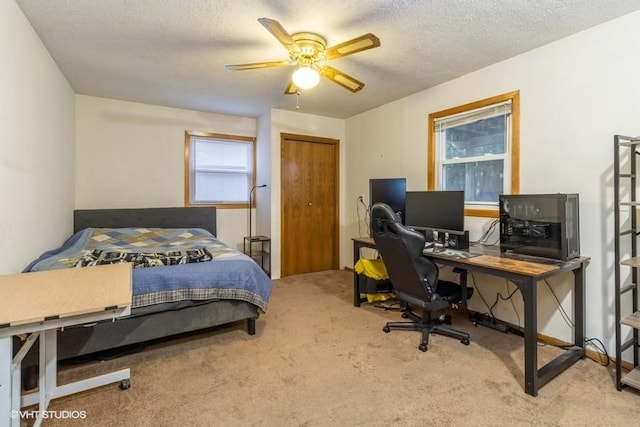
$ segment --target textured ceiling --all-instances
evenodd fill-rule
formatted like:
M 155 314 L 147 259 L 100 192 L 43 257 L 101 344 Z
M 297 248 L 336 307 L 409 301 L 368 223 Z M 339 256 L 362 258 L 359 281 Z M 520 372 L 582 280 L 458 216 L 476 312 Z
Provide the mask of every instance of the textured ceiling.
M 289 34 L 305 31 L 321 34 L 330 46 L 370 32 L 380 37 L 381 47 L 331 61 L 330 65 L 364 82 L 364 90 L 354 94 L 324 78 L 316 88 L 301 93 L 298 111 L 330 117 L 346 118 L 422 90 L 639 9 L 640 0 L 305 0 L 273 0 L 267 1 L 227 0 L 16 0 L 76 93 L 187 109 L 256 117 L 272 108 L 296 111 L 296 95 L 283 95 L 293 67 L 227 72 L 223 65 L 264 61 L 288 60 L 287 51 L 256 19 L 266 17 L 279 21 Z

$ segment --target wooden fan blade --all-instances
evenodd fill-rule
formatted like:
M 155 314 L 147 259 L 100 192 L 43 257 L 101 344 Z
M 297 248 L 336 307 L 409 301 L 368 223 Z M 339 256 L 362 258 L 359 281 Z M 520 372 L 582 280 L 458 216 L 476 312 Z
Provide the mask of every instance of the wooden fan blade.
M 301 50 L 291 36 L 282 26 L 278 21 L 272 19 L 266 18 L 259 18 L 258 21 L 282 44 L 284 45 L 286 49 L 290 52 L 300 52 Z
M 270 68 L 282 66 L 286 66 L 291 65 L 290 62 L 284 61 L 270 61 L 268 62 L 263 62 L 242 64 L 226 65 L 225 68 L 228 71 L 232 71 L 247 70 L 265 68 Z
M 326 78 L 338 84 L 354 93 L 360 91 L 365 85 L 365 84 L 350 76 L 332 67 L 327 66 L 320 68 L 320 74 Z
M 324 50 L 325 57 L 329 60 L 349 55 L 380 46 L 380 41 L 374 34 L 369 33 L 337 45 L 328 48 Z
M 284 93 L 287 95 L 293 94 L 297 94 L 299 91 L 299 90 L 291 80 L 286 88 Z

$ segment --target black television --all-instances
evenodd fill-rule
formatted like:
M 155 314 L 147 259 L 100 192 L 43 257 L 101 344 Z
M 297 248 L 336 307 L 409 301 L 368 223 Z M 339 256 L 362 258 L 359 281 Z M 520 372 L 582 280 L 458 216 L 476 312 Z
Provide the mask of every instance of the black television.
M 405 224 L 405 210 L 406 188 L 406 178 L 381 178 L 377 179 L 370 179 L 369 184 L 370 196 L 369 194 L 370 208 L 376 203 L 387 203 L 399 216 L 402 224 Z
M 406 193 L 405 223 L 408 227 L 421 230 L 452 231 L 464 232 L 464 210 L 465 206 L 464 195 L 464 191 L 410 191 Z

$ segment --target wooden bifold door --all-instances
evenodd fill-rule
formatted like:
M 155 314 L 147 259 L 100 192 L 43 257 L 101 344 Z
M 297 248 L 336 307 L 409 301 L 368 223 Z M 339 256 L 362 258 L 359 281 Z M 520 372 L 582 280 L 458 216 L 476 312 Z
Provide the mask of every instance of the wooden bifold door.
M 281 228 L 282 232 L 281 273 L 282 277 L 291 275 L 325 270 L 336 269 L 339 261 L 338 236 L 338 177 L 339 141 L 334 139 L 288 134 L 281 134 Z

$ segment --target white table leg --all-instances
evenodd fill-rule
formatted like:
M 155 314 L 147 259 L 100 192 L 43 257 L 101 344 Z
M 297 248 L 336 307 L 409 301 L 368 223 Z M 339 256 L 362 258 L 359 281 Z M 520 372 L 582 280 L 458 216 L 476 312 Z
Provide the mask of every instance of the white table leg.
M 46 411 L 50 401 L 54 399 L 105 385 L 130 379 L 130 369 L 128 368 L 113 372 L 58 386 L 57 383 L 57 329 L 50 329 L 40 333 L 39 386 L 40 391 L 22 395 L 20 407 L 23 407 L 38 404 L 39 415 Z M 34 427 L 40 426 L 42 419 L 40 415 L 34 423 Z M 0 426 L 4 425 L 0 422 Z
M 44 411 L 45 410 L 49 402 L 54 396 L 54 392 L 57 386 L 57 329 L 52 329 L 44 331 L 44 339 L 45 361 L 44 370 L 47 394 Z M 42 363 L 40 368 L 42 370 Z
M 12 382 L 13 358 L 13 353 L 12 336 L 0 338 L 0 425 L 5 425 L 15 427 L 19 427 L 20 421 L 19 412 L 12 412 L 16 410 L 16 399 L 19 403 L 20 398 L 19 394 L 15 395 L 15 388 Z
M 39 427 L 43 419 L 43 414 L 47 409 L 50 401 L 54 396 L 57 385 L 57 329 L 51 329 L 44 331 L 43 336 L 41 334 L 39 361 L 39 384 L 38 415 L 33 427 Z
M 11 409 L 12 427 L 19 427 L 20 423 L 20 415 L 21 376 L 21 362 L 26 352 L 20 351 L 12 363 L 11 374 L 12 374 Z

